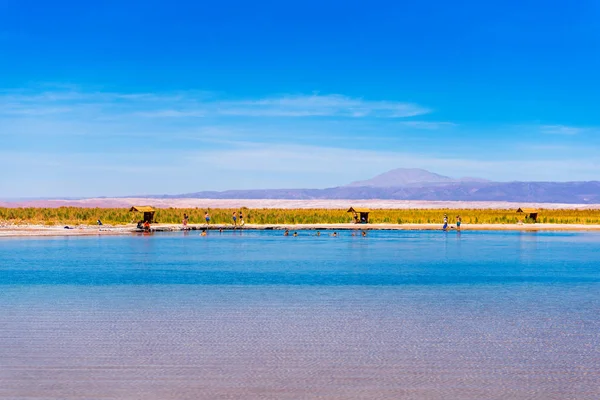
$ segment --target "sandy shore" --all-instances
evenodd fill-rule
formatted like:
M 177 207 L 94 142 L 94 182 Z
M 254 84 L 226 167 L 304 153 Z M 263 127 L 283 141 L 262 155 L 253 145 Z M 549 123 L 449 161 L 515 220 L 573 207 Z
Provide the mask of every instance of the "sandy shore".
M 134 226 L 105 227 L 91 226 L 74 226 L 70 229 L 65 229 L 64 225 L 58 226 L 30 225 L 9 225 L 7 226 L 0 226 L 0 238 L 5 237 L 31 236 L 35 237 L 44 236 L 88 236 L 93 235 L 97 236 L 116 235 L 126 235 L 130 234 L 135 230 Z
M 67 229 L 62 226 L 24 225 L 9 225 L 0 227 L 0 237 L 33 237 L 56 236 L 90 236 L 129 235 L 138 233 L 134 225 L 116 226 L 74 226 Z M 344 224 L 269 224 L 262 225 L 247 224 L 243 227 L 239 227 L 235 229 L 254 230 L 338 230 L 342 231 L 347 230 L 441 230 L 441 224 L 377 224 L 359 225 L 348 223 Z M 493 230 L 500 231 L 600 231 L 600 225 L 566 224 L 462 224 L 462 231 L 489 231 Z M 160 232 L 183 231 L 181 224 L 158 224 L 152 226 L 153 232 Z M 207 227 L 211 230 L 234 230 L 232 225 L 215 225 Z M 188 230 L 195 231 L 206 229 L 206 225 L 188 225 Z M 455 226 L 451 226 L 451 230 L 455 230 Z

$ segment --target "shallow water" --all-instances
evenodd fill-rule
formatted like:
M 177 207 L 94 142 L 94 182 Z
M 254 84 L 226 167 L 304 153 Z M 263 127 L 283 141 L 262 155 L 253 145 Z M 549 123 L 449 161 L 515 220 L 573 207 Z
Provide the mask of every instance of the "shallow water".
M 312 236 L 315 232 L 299 232 L 300 237 L 283 237 L 280 232 L 244 232 L 209 233 L 208 237 L 182 233 L 124 237 L 83 237 L 2 239 L 0 245 L 0 398 L 207 399 L 253 398 L 270 399 L 362 399 L 383 398 L 432 399 L 600 399 L 600 233 L 450 232 L 369 232 L 368 238 L 352 237 L 345 231 L 340 238 Z

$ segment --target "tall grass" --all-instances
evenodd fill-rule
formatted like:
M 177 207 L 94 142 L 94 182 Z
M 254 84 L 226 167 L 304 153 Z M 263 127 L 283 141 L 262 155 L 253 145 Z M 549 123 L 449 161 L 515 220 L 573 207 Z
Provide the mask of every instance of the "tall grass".
M 184 212 L 188 215 L 190 224 L 204 223 L 204 214 L 207 210 L 211 217 L 211 223 L 220 224 L 232 224 L 232 212 L 243 211 L 245 223 L 264 224 L 346 223 L 352 221 L 352 215 L 341 209 L 231 209 L 170 208 L 156 210 L 155 220 L 160 223 L 181 223 Z M 124 208 L 89 208 L 62 207 L 58 208 L 0 208 L 0 222 L 19 224 L 23 223 L 52 225 L 59 224 L 95 224 L 97 219 L 101 219 L 105 224 L 121 225 L 133 223 L 141 218 L 141 214 L 132 213 Z M 455 222 L 456 215 L 461 215 L 463 223 L 513 224 L 524 218 L 513 210 L 479 209 L 374 209 L 370 215 L 370 223 L 441 223 L 444 214 L 448 214 L 450 224 Z M 600 210 L 541 210 L 537 222 L 546 223 L 579 224 L 600 224 Z

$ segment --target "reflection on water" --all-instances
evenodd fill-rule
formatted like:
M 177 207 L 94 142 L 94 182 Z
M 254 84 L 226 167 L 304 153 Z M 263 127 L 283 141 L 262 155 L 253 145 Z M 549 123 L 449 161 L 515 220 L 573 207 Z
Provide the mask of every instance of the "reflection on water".
M 298 237 L 282 237 L 279 232 L 210 233 L 206 238 L 193 233 L 116 238 L 13 239 L 0 242 L 0 398 L 218 399 L 243 398 L 280 399 L 316 398 L 509 399 L 596 399 L 600 397 L 600 321 L 600 236 L 595 234 L 543 233 L 538 234 L 451 232 L 370 232 L 368 237 L 316 237 L 302 231 Z

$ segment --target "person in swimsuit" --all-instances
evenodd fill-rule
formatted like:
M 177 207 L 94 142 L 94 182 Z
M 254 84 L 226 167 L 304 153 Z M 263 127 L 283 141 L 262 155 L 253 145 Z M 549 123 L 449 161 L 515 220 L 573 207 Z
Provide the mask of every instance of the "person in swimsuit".
M 287 229 L 285 229 L 284 234 L 284 236 L 289 236 L 289 230 Z
M 234 226 L 237 226 L 237 212 L 234 211 L 232 215 L 233 222 Z
M 241 210 L 239 213 L 239 218 L 240 226 L 243 226 L 244 225 L 243 214 Z
M 456 218 L 456 227 L 457 231 L 460 231 L 461 223 L 461 218 L 462 217 L 458 216 Z
M 186 229 L 186 226 L 187 228 L 189 218 L 187 214 L 185 212 L 184 214 L 182 224 L 183 224 L 183 228 Z
M 443 225 L 443 229 L 445 232 L 448 228 L 448 218 L 446 214 L 444 214 Z
M 205 219 L 207 226 L 210 222 L 210 216 L 208 212 L 205 212 Z

